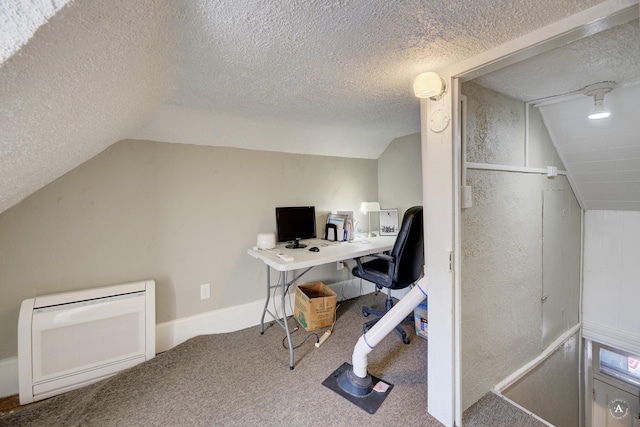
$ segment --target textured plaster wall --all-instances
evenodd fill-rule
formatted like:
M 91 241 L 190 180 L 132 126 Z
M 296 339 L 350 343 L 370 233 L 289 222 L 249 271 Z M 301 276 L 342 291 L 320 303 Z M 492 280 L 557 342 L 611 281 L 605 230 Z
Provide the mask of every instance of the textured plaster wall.
M 525 113 L 524 103 L 473 83 L 469 82 L 464 85 L 464 94 L 468 97 L 467 156 L 467 162 L 488 163 L 510 165 L 522 165 L 524 161 Z
M 0 213 L 35 191 L 101 152 L 151 118 L 155 110 L 167 101 L 174 87 L 172 73 L 175 26 L 172 22 L 174 6 L 163 0 L 115 0 L 107 2 L 87 0 L 77 0 L 62 8 L 36 31 L 24 46 L 0 65 Z M 47 6 L 43 5 L 43 19 L 57 2 Z
M 33 35 L 39 27 L 43 25 L 59 10 L 68 3 L 69 0 L 27 1 L 3 1 L 0 5 L 0 64 L 20 49 Z
M 500 381 L 536 356 L 541 349 L 541 300 L 542 288 L 541 227 L 540 220 L 542 216 L 539 177 L 531 175 L 512 175 L 502 172 L 469 171 L 468 182 L 474 190 L 473 207 L 464 211 L 462 217 L 462 372 L 463 408 L 468 408 Z
M 467 170 L 467 184 L 473 188 L 473 207 L 463 210 L 461 228 L 462 250 L 462 398 L 463 410 L 473 404 L 496 384 L 536 357 L 543 349 L 542 329 L 543 255 L 542 227 L 544 190 L 563 191 L 566 196 L 575 199 L 567 180 L 563 176 L 550 179 L 543 175 L 479 170 Z M 467 141 L 468 160 L 474 162 L 524 166 L 525 152 L 525 107 L 523 103 L 472 83 L 464 83 L 461 91 L 468 98 Z M 539 128 L 531 136 L 530 150 L 542 164 L 530 164 L 533 168 L 551 165 L 562 166 L 549 148 L 549 140 Z M 575 308 L 580 303 L 577 299 L 566 303 Z M 579 262 L 566 268 L 579 269 Z M 579 215 L 572 217 L 572 222 L 579 221 Z
M 149 278 L 157 281 L 157 323 L 164 322 L 218 309 L 256 301 L 265 298 L 265 264 L 247 256 L 246 249 L 255 245 L 257 233 L 275 232 L 275 206 L 315 204 L 319 222 L 326 222 L 326 213 L 332 210 L 353 210 L 356 218 L 364 219 L 359 211 L 360 201 L 377 199 L 377 160 L 371 160 L 279 153 L 227 148 L 126 140 L 118 143 L 66 174 L 0 215 L 0 343 L 0 359 L 17 355 L 16 333 L 20 301 L 34 296 Z M 332 284 L 345 278 L 331 266 L 315 269 L 304 277 L 306 281 L 322 280 Z M 211 282 L 211 299 L 200 301 L 199 285 Z

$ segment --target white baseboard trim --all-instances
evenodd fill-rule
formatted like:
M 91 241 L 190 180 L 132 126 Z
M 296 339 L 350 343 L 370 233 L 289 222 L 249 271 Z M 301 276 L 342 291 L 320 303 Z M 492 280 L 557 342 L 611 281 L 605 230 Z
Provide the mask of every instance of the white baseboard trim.
M 193 337 L 200 335 L 231 332 L 253 326 L 259 324 L 262 310 L 264 306 L 264 300 L 255 302 L 208 312 L 185 318 L 178 319 L 156 325 L 156 354 L 168 350 L 181 343 Z
M 158 324 L 156 328 L 156 354 L 165 351 L 191 338 L 199 335 L 231 332 L 255 326 L 260 324 L 261 316 L 265 303 L 265 298 L 251 303 L 215 310 L 189 317 Z M 373 292 L 375 288 L 373 284 L 363 281 L 360 290 L 360 279 L 353 279 L 329 285 L 337 295 L 338 301 L 343 300 L 343 294 L 346 299 L 350 299 Z M 294 292 L 292 288 L 287 296 L 287 314 L 292 315 L 293 299 Z M 281 314 L 281 298 L 278 292 L 275 298 L 275 310 Z M 272 295 L 269 305 L 269 311 L 274 312 L 274 299 Z M 270 322 L 272 319 L 267 312 L 265 316 L 265 322 Z
M 533 418 L 540 422 L 546 426 L 551 427 L 557 427 L 552 424 L 548 422 L 534 413 L 525 408 L 507 397 L 499 393 L 492 389 L 492 392 L 502 399 L 506 401 L 513 406 L 519 409 Z
M 16 357 L 0 360 L 0 398 L 17 394 L 18 390 L 18 358 Z
M 183 342 L 198 335 L 232 332 L 254 326 L 259 325 L 265 299 L 249 303 L 211 311 L 188 317 L 165 322 L 156 325 L 156 353 L 166 351 Z M 18 393 L 18 357 L 0 360 L 0 398 Z M 356 278 L 350 280 L 329 285 L 337 294 L 338 301 L 345 299 L 350 299 L 373 292 L 375 288 L 373 284 Z M 286 298 L 287 314 L 292 314 L 294 292 L 291 288 Z M 279 291 L 275 298 L 275 309 L 279 314 L 281 311 L 281 299 Z M 269 306 L 270 311 L 274 312 L 274 299 L 272 296 Z M 266 314 L 264 322 L 270 322 L 272 317 Z M 394 292 L 393 295 L 399 298 L 403 294 Z

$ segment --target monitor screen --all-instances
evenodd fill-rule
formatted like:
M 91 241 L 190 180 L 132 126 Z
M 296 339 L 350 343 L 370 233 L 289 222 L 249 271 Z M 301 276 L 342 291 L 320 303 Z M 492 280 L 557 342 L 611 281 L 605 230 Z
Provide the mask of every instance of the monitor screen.
M 292 242 L 292 244 L 286 246 L 293 248 L 302 248 L 306 246 L 299 243 L 299 240 L 306 239 L 316 238 L 316 229 L 315 206 L 299 206 L 297 207 L 276 207 L 276 221 L 278 240 L 280 242 Z

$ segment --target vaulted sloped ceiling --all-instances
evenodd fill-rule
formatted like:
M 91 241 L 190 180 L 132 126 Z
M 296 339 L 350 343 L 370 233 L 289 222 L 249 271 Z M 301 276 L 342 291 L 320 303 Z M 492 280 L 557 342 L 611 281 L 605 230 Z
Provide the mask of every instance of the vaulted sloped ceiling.
M 43 25 L 70 0 L 53 0 L 48 2 L 24 1 L 3 2 L 0 6 L 0 64 L 19 50 L 33 36 L 37 29 Z
M 99 153 L 134 130 L 151 117 L 158 108 L 169 100 L 174 49 L 169 47 L 172 12 L 164 2 L 141 1 L 129 2 L 76 1 L 65 6 L 39 28 L 20 49 L 2 63 L 0 70 L 0 213 L 40 188 Z
M 131 138 L 368 158 L 377 158 L 393 138 L 419 131 L 418 103 L 410 90 L 415 76 L 422 71 L 440 69 L 597 4 L 602 0 L 495 0 L 488 2 L 437 0 L 311 0 L 307 1 L 155 0 L 56 0 L 48 2 L 1 2 L 0 7 L 0 52 L 2 56 L 0 71 L 0 213 L 121 139 Z

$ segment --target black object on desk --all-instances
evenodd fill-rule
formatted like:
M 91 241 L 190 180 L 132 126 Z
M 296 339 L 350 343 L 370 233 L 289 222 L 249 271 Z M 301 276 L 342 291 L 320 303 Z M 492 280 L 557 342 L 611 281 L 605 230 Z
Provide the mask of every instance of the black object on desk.
M 338 240 L 337 235 L 337 228 L 336 224 L 327 223 L 326 225 L 324 238 L 325 240 L 336 241 Z

